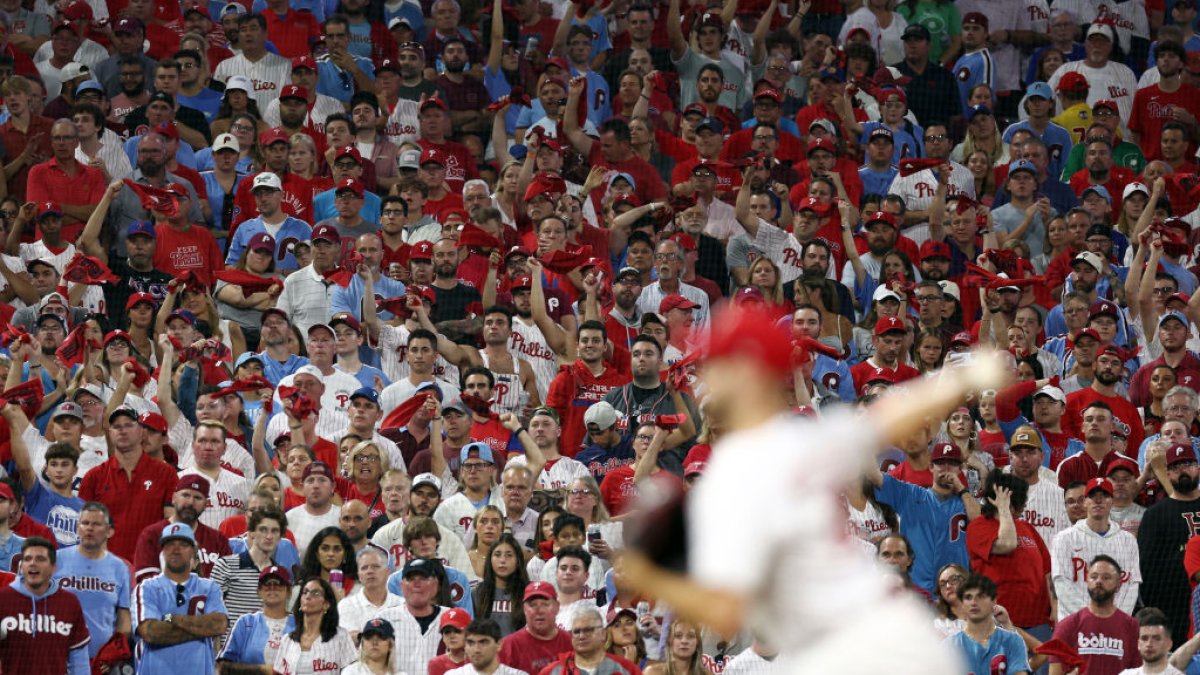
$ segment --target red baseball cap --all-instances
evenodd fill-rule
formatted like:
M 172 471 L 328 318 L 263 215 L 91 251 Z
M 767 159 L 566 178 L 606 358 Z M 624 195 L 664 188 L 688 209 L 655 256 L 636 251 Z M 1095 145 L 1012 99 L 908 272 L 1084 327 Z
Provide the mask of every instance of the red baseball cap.
M 690 310 L 698 309 L 702 306 L 678 294 L 670 294 L 663 298 L 660 302 L 658 310 L 658 314 L 665 315 L 673 309 Z
M 1074 71 L 1064 73 L 1057 86 L 1057 91 L 1062 92 L 1082 93 L 1086 92 L 1091 88 L 1087 79 L 1082 73 Z
M 523 275 L 516 278 L 511 284 L 510 289 L 514 290 L 519 289 L 530 289 L 532 286 L 532 278 L 528 275 Z
M 259 137 L 259 145 L 263 147 L 267 147 L 275 143 L 281 142 L 290 143 L 290 138 L 287 132 L 281 128 L 275 127 L 261 133 Z
M 325 477 L 332 481 L 336 479 L 333 471 L 329 465 L 322 461 L 318 460 L 310 463 L 305 467 L 302 475 L 302 479 L 306 479 L 311 476 L 316 475 Z
M 1106 476 L 1112 476 L 1115 472 L 1123 470 L 1129 472 L 1135 477 L 1140 474 L 1140 469 L 1136 463 L 1127 459 L 1117 459 L 1111 463 L 1106 472 Z
M 1089 480 L 1086 487 L 1085 495 L 1090 495 L 1093 491 L 1098 490 L 1102 491 L 1108 494 L 1110 497 L 1113 496 L 1113 485 L 1109 479 L 1102 477 L 1097 477 Z
M 439 619 L 439 631 L 445 630 L 448 627 L 452 627 L 462 631 L 471 623 L 471 617 L 463 608 L 455 607 L 444 612 Z
M 448 106 L 439 96 L 434 95 L 426 99 L 425 102 L 420 105 L 419 111 L 422 112 L 429 107 L 434 106 L 439 108 L 446 112 L 450 112 Z
M 409 260 L 432 260 L 432 243 L 428 241 L 422 241 L 413 245 L 409 254 Z
M 307 101 L 309 93 L 306 87 L 294 84 L 288 84 L 282 88 L 279 98 L 280 100 L 292 98 L 299 99 L 303 101 Z
M 828 137 L 821 138 L 813 138 L 809 141 L 806 154 L 810 155 L 816 150 L 823 149 L 835 155 L 837 154 L 836 146 L 832 138 Z
M 541 581 L 535 581 L 526 585 L 523 596 L 523 601 L 527 602 L 533 599 L 542 598 L 544 599 L 557 600 L 557 593 L 554 588 L 549 582 Z
M 782 102 L 783 98 L 782 94 L 776 89 L 772 87 L 766 87 L 759 90 L 753 95 L 755 99 L 766 97 L 766 98 L 770 98 L 778 103 Z
M 335 161 L 344 157 L 351 157 L 361 164 L 362 158 L 361 154 L 354 145 L 347 145 L 339 148 L 336 153 L 335 157 Z
M 962 450 L 957 446 L 951 443 L 941 443 L 936 445 L 931 449 L 930 458 L 932 462 L 947 461 L 953 461 L 961 464 L 963 460 Z
M 1197 462 L 1197 457 L 1194 449 L 1191 445 L 1179 444 L 1175 444 L 1168 449 L 1166 453 L 1166 465 L 1169 467 L 1179 464 Z
M 696 251 L 697 247 L 697 244 L 694 238 L 690 234 L 683 232 L 678 232 L 670 237 L 670 240 L 675 242 L 684 250 L 688 252 Z
M 192 490 L 201 494 L 207 498 L 209 495 L 210 484 L 207 478 L 196 474 L 187 474 L 179 478 L 175 488 L 175 492 L 183 490 Z
M 904 322 L 900 318 L 893 316 L 880 318 L 876 323 L 873 331 L 875 336 L 881 336 L 893 332 L 907 332 L 907 328 Z
M 312 56 L 304 55 L 292 59 L 291 64 L 293 71 L 304 68 L 314 71 L 317 71 L 317 66 L 315 61 Z
M 348 177 L 341 180 L 337 185 L 335 195 L 344 190 L 351 190 L 358 198 L 363 198 L 365 191 L 363 184 L 357 179 L 352 177 Z M 315 230 L 312 238 L 315 240 Z
M 164 416 L 158 413 L 149 411 L 143 413 L 139 416 L 139 420 L 140 425 L 161 434 L 165 434 L 168 430 L 168 426 Z
M 143 292 L 138 292 L 130 295 L 125 305 L 125 310 L 128 311 L 141 302 L 147 302 L 156 308 L 158 305 L 158 300 L 152 294 Z
M 879 222 L 884 222 L 894 228 L 899 230 L 899 226 L 894 215 L 888 212 L 878 211 L 869 215 L 864 222 L 864 227 L 869 227 L 872 223 Z
M 920 252 L 920 261 L 932 258 L 944 258 L 949 260 L 951 257 L 951 250 L 948 243 L 930 240 L 928 240 L 921 245 Z

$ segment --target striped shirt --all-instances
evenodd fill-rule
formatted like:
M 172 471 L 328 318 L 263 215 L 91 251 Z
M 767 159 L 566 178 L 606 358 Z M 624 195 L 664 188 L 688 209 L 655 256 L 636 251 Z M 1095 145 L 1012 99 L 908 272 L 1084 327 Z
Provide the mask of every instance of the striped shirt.
M 325 129 L 325 120 L 334 113 L 345 113 L 345 109 L 341 103 L 332 97 L 318 93 L 315 100 L 309 107 L 303 127 L 311 126 L 316 131 L 323 134 Z M 263 120 L 271 127 L 281 127 L 281 120 L 279 112 L 279 98 L 272 98 L 263 115 Z
M 185 416 L 180 414 L 175 422 L 168 430 L 168 440 L 170 444 L 179 454 L 181 466 L 194 466 L 194 458 L 192 452 L 192 441 L 195 429 Z M 226 449 L 221 459 L 221 467 L 243 476 L 252 477 L 256 475 L 254 460 L 248 451 L 235 441 L 227 438 L 226 443 Z
M 373 544 L 388 551 L 389 567 L 394 570 L 400 570 L 411 557 L 403 542 L 403 531 L 407 523 L 407 519 L 397 519 L 377 531 L 371 540 Z M 463 541 L 451 530 L 439 524 L 440 541 L 436 553 L 437 557 L 447 565 L 459 569 L 473 569 Z
M 343 435 L 349 424 L 348 418 L 344 412 L 335 408 L 328 408 L 323 405 L 318 414 L 314 431 L 316 435 L 333 443 Z M 271 443 L 281 435 L 289 432 L 287 417 L 284 412 L 277 412 L 268 422 L 266 432 L 266 440 Z
M 770 675 L 783 672 L 775 659 L 768 660 L 756 653 L 752 648 L 748 648 L 729 661 L 721 673 L 725 675 Z
M 273 662 L 273 670 L 280 675 L 298 675 L 309 673 L 338 672 L 358 660 L 358 651 L 347 632 L 340 628 L 333 639 L 328 641 L 318 640 L 312 644 L 309 650 L 302 650 L 300 643 L 293 641 L 289 635 L 285 635 Z
M 1057 534 L 1071 526 L 1066 510 L 1064 492 L 1058 485 L 1054 472 L 1045 467 L 1040 467 L 1038 482 L 1029 486 L 1028 497 L 1024 513 L 1021 518 L 1031 524 L 1048 547 Z M 1011 465 L 1002 469 L 1007 473 L 1011 473 Z
M 376 605 L 368 600 L 362 586 L 358 584 L 352 594 L 341 600 L 338 604 L 339 627 L 352 634 L 358 634 L 367 622 L 379 614 L 383 610 L 403 605 L 403 597 L 387 592 L 382 605 Z
M 260 571 L 248 552 L 221 557 L 214 566 L 210 577 L 220 588 L 226 606 L 230 633 L 239 617 L 256 612 L 262 609 L 262 603 L 258 595 L 258 584 Z
M 100 138 L 100 145 L 96 156 L 102 160 L 110 180 L 122 180 L 131 176 L 133 169 L 128 157 L 124 150 L 124 145 L 119 136 L 110 129 L 102 128 L 102 134 Z M 90 158 L 80 145 L 75 152 L 76 161 L 86 164 L 90 161 Z
M 395 648 L 399 656 L 398 671 L 413 674 L 426 673 L 429 662 L 438 654 L 441 644 L 440 625 L 440 616 L 447 608 L 433 606 L 435 618 L 423 632 L 420 625 L 411 614 L 406 603 L 396 607 L 385 609 L 378 616 L 390 622 L 395 630 Z
M 327 321 L 330 315 L 330 309 L 334 283 L 324 278 L 312 265 L 308 265 L 287 276 L 275 305 L 286 312 L 294 325 L 300 329 L 301 333 L 306 335 L 310 326 Z
M 388 324 L 381 324 L 378 348 L 380 352 L 382 370 L 394 384 L 408 378 L 410 372 L 406 359 L 407 341 L 411 331 L 406 325 L 392 326 Z M 438 382 L 452 385 L 457 392 L 459 381 L 459 368 L 449 362 L 439 354 L 433 368 L 433 375 Z M 390 405 L 384 404 L 384 410 L 389 410 L 403 400 Z M 453 400 L 448 396 L 444 396 L 443 401 Z
M 443 501 L 434 512 L 433 517 L 438 524 L 453 532 L 459 540 L 465 542 L 467 529 L 472 524 L 478 510 L 465 494 L 460 492 Z M 500 492 L 499 486 L 493 486 L 487 504 L 499 507 L 503 512 L 503 502 Z
M 694 323 L 695 329 L 702 329 L 708 325 L 709 311 L 709 302 L 707 294 L 703 290 L 680 281 L 677 294 L 700 306 L 694 312 Z M 651 312 L 658 313 L 661 301 L 669 295 L 661 286 L 661 282 L 656 282 L 644 287 L 638 299 L 638 309 L 643 312 Z
M 242 53 L 219 63 L 214 73 L 214 79 L 223 83 L 235 75 L 243 75 L 251 80 L 254 91 L 249 93 L 256 102 L 260 111 L 265 111 L 272 100 L 278 97 L 281 89 L 291 81 L 291 61 L 277 54 L 267 53 L 256 62 L 252 62 Z
M 559 361 L 558 356 L 549 344 L 539 327 L 530 320 L 528 324 L 522 317 L 514 317 L 509 345 L 511 350 L 529 362 L 533 368 L 536 377 L 540 400 L 545 402 L 550 385 L 558 371 Z
M 250 479 L 238 475 L 224 468 L 220 469 L 215 482 L 208 473 L 196 468 L 194 463 L 185 464 L 184 469 L 179 472 L 180 477 L 191 474 L 199 474 L 208 479 L 210 486 L 206 507 L 199 516 L 199 521 L 207 526 L 217 529 L 224 520 L 232 516 L 244 514 L 247 506 L 251 487 Z
M 586 466 L 577 460 L 567 457 L 562 457 L 551 461 L 542 469 L 537 478 L 538 487 L 545 490 L 557 490 L 567 487 L 577 479 L 590 475 L 590 472 Z M 516 464 L 527 465 L 527 458 L 523 455 L 514 455 L 509 461 L 508 466 Z
M 67 265 L 74 257 L 77 251 L 75 245 L 70 243 L 59 253 L 55 253 L 45 245 L 40 239 L 31 243 L 20 243 L 19 248 L 19 256 L 27 266 L 30 261 L 46 259 L 53 265 L 61 276 Z
M 529 394 L 524 389 L 520 375 L 520 363 L 524 360 L 510 347 L 509 352 L 513 362 L 513 372 L 507 373 L 499 373 L 491 367 L 487 351 L 480 350 L 480 355 L 483 365 L 492 370 L 495 381 L 492 410 L 498 414 L 509 413 L 520 415 L 529 401 Z
M 1131 615 L 1138 600 L 1138 591 L 1141 583 L 1140 556 L 1137 539 L 1110 521 L 1108 531 L 1098 534 L 1088 526 L 1087 519 L 1082 519 L 1070 528 L 1056 536 L 1051 547 L 1051 570 L 1054 588 L 1058 598 L 1058 620 L 1062 619 L 1088 606 L 1089 599 L 1086 578 L 1088 564 L 1098 555 L 1108 555 L 1117 561 L 1122 571 L 1122 583 L 1114 599 L 1115 607 Z

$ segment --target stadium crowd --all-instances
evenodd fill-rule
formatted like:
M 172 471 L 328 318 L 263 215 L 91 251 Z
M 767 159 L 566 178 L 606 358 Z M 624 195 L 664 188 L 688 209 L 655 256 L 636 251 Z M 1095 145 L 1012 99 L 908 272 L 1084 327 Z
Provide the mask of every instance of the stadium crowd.
M 622 574 L 621 553 L 677 532 L 638 530 L 648 502 L 686 498 L 730 430 L 721 405 L 706 405 L 706 338 L 732 307 L 765 315 L 791 351 L 781 381 L 791 415 L 823 418 L 869 407 L 905 383 L 953 377 L 984 349 L 1001 351 L 1015 377 L 1006 387 L 972 392 L 945 416 L 932 416 L 837 492 L 846 548 L 874 561 L 897 595 L 918 599 L 965 673 L 1200 673 L 1200 254 L 1200 48 L 1196 0 L 294 0 L 0 0 L 0 469 L 0 673 L 300 673 L 730 675 L 779 672 L 780 646 L 748 627 L 729 635 L 670 606 Z

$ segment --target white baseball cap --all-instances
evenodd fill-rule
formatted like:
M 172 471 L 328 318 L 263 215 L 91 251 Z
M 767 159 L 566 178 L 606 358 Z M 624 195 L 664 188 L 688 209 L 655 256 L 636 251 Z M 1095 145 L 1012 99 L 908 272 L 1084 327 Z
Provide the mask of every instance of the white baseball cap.
M 252 192 L 262 187 L 267 187 L 276 190 L 282 190 L 281 180 L 276 174 L 268 172 L 262 172 L 255 176 L 252 186 Z
M 248 77 L 241 75 L 235 75 L 230 77 L 229 77 L 225 84 L 225 91 L 228 92 L 232 90 L 240 90 L 249 93 L 253 91 L 253 86 L 251 81 Z
M 1111 42 L 1115 43 L 1116 41 L 1115 31 L 1112 26 L 1104 23 L 1096 22 L 1092 22 L 1088 30 L 1085 39 L 1095 35 L 1101 35 L 1108 38 Z
M 60 72 L 60 81 L 66 82 L 90 73 L 90 69 L 87 65 L 77 62 L 72 61 L 65 65 Z
M 890 298 L 898 301 L 902 301 L 902 297 L 897 293 L 884 285 L 880 285 L 875 290 L 872 297 L 872 302 L 878 302 L 884 299 Z
M 236 152 L 240 152 L 240 143 L 232 134 L 228 133 L 217 135 L 212 146 L 212 152 L 215 153 L 222 150 L 232 150 Z
M 1150 191 L 1145 184 L 1139 181 L 1135 181 L 1126 185 L 1123 191 L 1123 200 L 1128 198 L 1133 194 L 1137 192 L 1141 192 L 1149 196 Z
M 959 287 L 955 282 L 948 280 L 942 280 L 938 282 L 938 284 L 942 291 L 943 295 L 948 295 L 952 297 L 956 300 L 961 301 L 961 295 Z

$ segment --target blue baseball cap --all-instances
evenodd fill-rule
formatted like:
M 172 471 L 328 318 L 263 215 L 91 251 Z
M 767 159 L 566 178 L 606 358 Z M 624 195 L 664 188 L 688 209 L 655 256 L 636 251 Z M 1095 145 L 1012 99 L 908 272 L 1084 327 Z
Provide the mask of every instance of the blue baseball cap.
M 993 116 L 993 112 L 989 106 L 982 104 L 978 104 L 967 109 L 966 114 L 966 119 L 969 121 L 979 114 L 985 114 L 989 116 Z
M 527 156 L 528 148 L 525 144 L 514 144 L 508 148 L 509 154 L 515 159 L 522 160 Z
M 443 391 L 435 381 L 427 381 L 418 386 L 414 392 L 419 393 L 425 391 L 432 391 L 436 399 L 439 401 L 443 400 Z
M 1026 98 L 1037 96 L 1049 100 L 1054 100 L 1053 92 L 1049 84 L 1045 82 L 1034 82 L 1028 86 L 1026 93 Z
M 1027 171 L 1037 176 L 1037 170 L 1035 166 L 1031 161 L 1025 159 L 1021 159 L 1011 163 L 1008 168 L 1008 175 L 1011 176 L 1016 172 L 1021 171 Z
M 167 323 L 176 318 L 181 318 L 194 327 L 196 323 L 196 316 L 191 311 L 184 309 L 176 309 L 170 313 L 167 319 Z
M 189 525 L 181 522 L 167 524 L 161 532 L 160 543 L 164 544 L 172 540 L 179 539 L 187 541 L 194 546 L 196 542 L 193 530 Z
M 248 351 L 243 353 L 236 359 L 235 366 L 235 370 L 251 360 L 259 362 L 262 366 L 262 357 L 257 353 Z
M 1092 185 L 1085 188 L 1080 195 L 1080 199 L 1083 200 L 1090 193 L 1095 193 L 1111 205 L 1112 201 L 1110 193 L 1107 190 L 1105 186 L 1099 185 Z
M 495 461 L 491 448 L 485 443 L 476 441 L 468 444 L 461 449 L 460 454 L 460 462 L 465 463 L 474 451 L 476 458 L 489 462 L 494 465 Z
M 819 71 L 820 80 L 833 79 L 843 84 L 846 80 L 846 74 L 843 68 L 830 64 Z
M 377 406 L 379 406 L 379 394 L 373 387 L 361 387 L 354 391 L 349 398 L 350 402 L 357 398 L 365 398 Z
M 141 235 L 156 239 L 156 229 L 154 224 L 148 221 L 140 220 L 131 224 L 128 229 L 127 238 L 137 235 Z
M 104 87 L 100 82 L 94 79 L 90 79 L 82 82 L 76 87 L 75 93 L 76 97 L 86 91 L 98 91 L 104 94 Z
M 1191 324 L 1184 313 L 1177 310 L 1175 311 L 1168 311 L 1161 316 L 1158 321 L 1158 326 L 1161 327 L 1166 321 L 1174 319 L 1180 322 L 1185 328 Z

